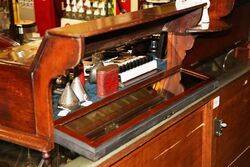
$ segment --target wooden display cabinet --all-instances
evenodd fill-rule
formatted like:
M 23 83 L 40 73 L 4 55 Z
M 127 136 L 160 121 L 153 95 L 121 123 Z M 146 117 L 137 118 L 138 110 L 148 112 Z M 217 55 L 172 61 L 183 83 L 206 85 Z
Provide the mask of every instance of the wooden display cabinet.
M 64 75 L 68 69 L 72 69 L 80 63 L 82 59 L 93 53 L 131 43 L 140 39 L 163 31 L 184 33 L 185 29 L 197 24 L 201 16 L 204 4 L 197 5 L 192 7 L 177 10 L 173 2 L 160 8 L 154 8 L 112 17 L 95 20 L 87 23 L 49 30 L 46 34 L 42 41 L 34 42 L 18 47 L 5 49 L 1 52 L 0 67 L 0 76 L 5 82 L 0 83 L 0 89 L 1 93 L 0 100 L 0 115 L 1 123 L 0 127 L 1 131 L 0 136 L 1 139 L 25 146 L 43 152 L 45 155 L 54 148 L 54 131 L 55 125 L 59 126 L 59 122 L 54 122 L 52 102 L 52 92 L 53 80 L 60 75 Z M 80 111 L 70 114 L 68 118 L 75 119 L 82 115 L 104 105 L 133 92 L 151 83 L 156 82 L 165 77 L 172 75 L 178 71 L 180 67 L 176 67 L 171 70 L 160 72 L 136 82 L 125 89 L 102 99 L 98 102 Z M 201 84 L 197 84 L 198 88 L 208 82 L 211 81 L 209 77 L 193 73 L 186 71 L 187 72 L 202 79 Z M 168 102 L 159 105 L 157 109 L 148 112 L 147 117 L 160 109 L 164 109 Z M 191 88 L 186 91 L 180 93 L 180 97 L 183 97 L 195 88 Z M 63 124 L 67 124 L 67 119 L 66 116 Z M 173 79 L 173 81 L 179 83 L 180 80 Z M 209 90 L 215 86 L 210 85 Z M 126 130 L 127 126 L 120 128 Z M 143 115 L 138 121 L 143 120 Z M 113 136 L 118 135 L 115 132 Z M 193 18 L 191 22 L 189 18 Z M 177 74 L 178 78 L 181 74 Z M 112 138 L 111 134 L 108 138 Z M 129 126 L 133 125 L 132 122 Z M 171 101 L 177 98 L 173 98 Z
M 232 10 L 234 1 L 228 1 L 228 5 L 222 4 L 214 0 L 210 12 L 212 17 L 211 26 L 207 30 L 193 29 L 199 22 L 204 4 L 178 10 L 173 2 L 159 7 L 91 21 L 87 23 L 48 30 L 42 41 L 28 44 L 18 47 L 8 48 L 0 51 L 0 76 L 5 82 L 0 83 L 0 139 L 11 142 L 43 152 L 45 159 L 54 146 L 56 142 L 94 161 L 102 157 L 156 125 L 165 121 L 163 124 L 149 134 L 119 152 L 106 161 L 102 161 L 102 166 L 153 165 L 165 166 L 169 164 L 173 165 L 206 166 L 219 166 L 223 164 L 230 164 L 242 151 L 246 152 L 233 163 L 240 164 L 242 159 L 249 154 L 248 148 L 249 134 L 236 130 L 249 127 L 248 119 L 249 87 L 246 81 L 249 76 L 249 72 L 237 80 L 188 108 L 179 113 L 180 110 L 214 90 L 219 83 L 209 75 L 193 70 L 197 61 L 210 59 L 221 53 L 246 43 L 249 25 L 245 21 L 249 6 L 239 4 L 232 15 L 227 16 Z M 167 67 L 138 80 L 126 87 L 106 97 L 100 99 L 90 106 L 78 108 L 65 117 L 57 119 L 54 115 L 52 92 L 54 82 L 57 77 L 66 74 L 68 70 L 78 66 L 81 61 L 89 58 L 94 53 L 134 43 L 162 32 L 167 33 L 167 49 L 166 57 Z M 215 138 L 214 131 L 214 121 L 216 117 L 228 123 L 228 128 L 222 130 L 223 135 Z M 213 112 L 211 100 L 217 96 L 221 96 L 221 105 Z M 234 108 L 237 103 L 242 104 L 238 109 Z M 24 56 L 18 56 L 19 51 L 23 51 Z M 230 152 L 229 149 L 232 143 L 235 147 Z M 230 139 L 230 145 L 224 141 Z M 237 22 L 240 17 L 245 19 L 241 21 Z M 216 10 L 221 8 L 220 12 L 216 14 Z M 8 46 L 13 44 L 9 41 Z M 222 20 L 227 22 L 221 24 Z M 123 113 L 125 106 L 127 110 Z M 103 114 L 108 116 L 102 118 Z M 222 154 L 226 151 L 227 155 Z

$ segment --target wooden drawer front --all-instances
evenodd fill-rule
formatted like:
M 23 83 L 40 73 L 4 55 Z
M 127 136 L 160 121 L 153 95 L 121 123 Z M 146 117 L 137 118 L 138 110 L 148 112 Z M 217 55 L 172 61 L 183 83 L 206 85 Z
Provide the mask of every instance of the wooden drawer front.
M 226 102 L 231 98 L 241 91 L 241 90 L 247 88 L 245 87 L 249 87 L 250 78 L 250 74 L 249 72 L 245 74 L 234 81 L 221 89 L 218 93 L 219 96 L 221 96 L 220 100 L 222 104 Z
M 115 164 L 113 166 L 144 166 L 142 167 L 149 166 L 194 166 L 201 166 L 202 158 L 201 160 L 202 148 L 202 126 L 203 128 L 202 119 L 202 113 L 204 110 L 204 108 L 201 108 L 185 118 L 148 142 Z

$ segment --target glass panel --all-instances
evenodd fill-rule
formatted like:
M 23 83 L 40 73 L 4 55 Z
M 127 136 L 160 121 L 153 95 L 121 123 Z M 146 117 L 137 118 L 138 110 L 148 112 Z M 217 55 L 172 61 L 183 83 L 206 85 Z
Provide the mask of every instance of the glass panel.
M 169 77 L 168 78 L 140 89 L 139 90 L 114 101 L 111 103 L 87 114 L 82 117 L 70 122 L 66 124 L 66 127 L 74 131 L 79 134 L 87 137 L 92 140 L 95 140 L 117 128 L 143 113 L 165 100 L 184 92 L 187 89 L 203 81 L 203 80 L 193 76 L 187 74 L 181 73 L 177 73 Z

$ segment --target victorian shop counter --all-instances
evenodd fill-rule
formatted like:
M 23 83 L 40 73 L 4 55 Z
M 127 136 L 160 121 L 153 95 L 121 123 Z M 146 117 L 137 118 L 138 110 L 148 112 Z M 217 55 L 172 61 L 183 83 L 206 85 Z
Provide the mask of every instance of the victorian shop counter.
M 49 30 L 42 41 L 37 41 L 20 46 L 6 47 L 0 53 L 0 78 L 5 81 L 0 83 L 0 138 L 4 140 L 43 152 L 43 157 L 48 158 L 50 152 L 54 147 L 54 143 L 61 145 L 85 157 L 80 157 L 68 164 L 70 166 L 90 165 L 117 166 L 144 166 L 161 165 L 180 166 L 184 165 L 193 166 L 214 166 L 228 165 L 241 155 L 248 156 L 249 138 L 249 133 L 238 132 L 238 128 L 243 129 L 249 127 L 249 115 L 247 106 L 249 102 L 249 88 L 248 84 L 249 76 L 249 51 L 248 36 L 249 22 L 246 17 L 249 12 L 249 2 L 242 5 L 243 1 L 239 1 L 232 12 L 234 1 L 228 1 L 226 5 L 213 0 L 209 13 L 211 21 L 206 30 L 202 29 L 200 20 L 206 4 L 194 4 L 193 6 L 178 8 L 173 3 L 150 9 L 94 20 L 87 23 Z M 234 113 L 237 102 L 241 106 L 238 111 L 239 117 Z M 242 158 L 236 163 L 245 163 L 250 159 Z M 224 142 L 233 137 L 229 145 Z M 229 152 L 231 144 L 236 146 Z M 227 150 L 227 155 L 223 156 L 223 151 Z M 214 48 L 208 49 L 209 44 Z

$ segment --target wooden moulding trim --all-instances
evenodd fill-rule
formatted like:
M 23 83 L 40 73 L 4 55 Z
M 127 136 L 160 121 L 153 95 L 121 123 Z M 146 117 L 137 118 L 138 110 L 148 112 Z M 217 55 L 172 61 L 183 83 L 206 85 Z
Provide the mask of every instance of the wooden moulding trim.
M 55 36 L 47 35 L 44 39 L 43 43 L 39 49 L 35 64 L 37 64 L 33 66 L 33 71 L 32 75 L 33 83 L 32 82 L 33 87 L 34 109 L 36 125 L 36 132 L 37 136 L 42 136 L 48 139 L 46 144 L 50 146 L 47 151 L 53 150 L 54 142 L 54 130 L 53 119 L 52 112 L 53 114 L 52 105 L 52 86 L 51 81 L 59 75 L 64 75 L 67 69 L 71 68 L 77 65 L 80 61 L 83 50 L 84 52 L 83 40 L 80 38 L 67 38 Z
M 76 133 L 72 130 L 62 125 L 59 125 L 55 128 L 57 129 L 64 133 L 65 133 L 70 136 L 76 138 L 76 139 L 81 141 L 87 144 L 92 147 L 96 147 L 95 146 L 91 140 L 83 135 L 78 134 Z
M 214 130 L 213 127 L 213 117 L 212 100 L 206 105 L 205 110 L 202 115 L 203 115 L 203 122 L 204 126 L 202 132 L 202 156 L 202 166 L 207 167 L 205 166 L 209 167 L 212 166 L 212 149 L 211 149 L 213 145 L 212 144 Z
M 7 140 L 5 141 L 13 142 L 20 145 L 33 149 L 43 152 L 46 152 L 52 148 L 51 143 L 48 142 L 47 138 L 33 134 L 27 133 L 21 132 L 23 131 L 14 130 L 14 129 L 1 126 L 0 127 L 0 139 Z

